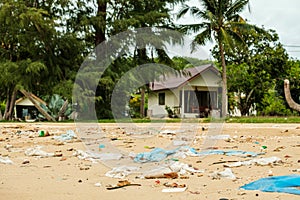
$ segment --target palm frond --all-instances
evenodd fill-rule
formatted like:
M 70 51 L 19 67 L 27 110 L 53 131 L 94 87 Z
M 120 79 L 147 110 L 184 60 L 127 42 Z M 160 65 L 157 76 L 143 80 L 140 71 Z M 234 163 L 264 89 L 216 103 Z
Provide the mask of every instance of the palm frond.
M 176 19 L 179 19 L 183 17 L 185 14 L 186 16 L 186 14 L 190 9 L 190 7 L 186 4 L 184 4 L 178 13 L 176 17 L 178 18 Z
M 235 46 L 234 45 L 235 43 L 230 30 L 227 30 L 223 28 L 221 28 L 219 34 L 220 34 L 219 36 L 221 40 L 222 42 L 223 40 L 223 44 L 227 45 L 230 49 L 234 49 Z
M 192 53 L 195 50 L 198 45 L 205 45 L 207 42 L 212 40 L 212 31 L 210 27 L 207 27 L 206 29 L 197 35 L 195 37 L 192 43 L 191 44 Z
M 233 3 L 228 9 L 224 15 L 226 16 L 228 20 L 234 19 L 232 18 L 238 13 L 239 13 L 244 10 L 247 5 L 249 4 L 249 0 L 237 0 L 233 2 Z M 249 9 L 250 11 L 250 7 L 248 7 Z
M 196 33 L 204 29 L 207 29 L 207 27 L 210 27 L 210 24 L 205 22 L 204 23 L 196 24 L 194 24 L 184 25 L 180 27 L 181 32 L 182 32 L 190 34 L 192 33 Z

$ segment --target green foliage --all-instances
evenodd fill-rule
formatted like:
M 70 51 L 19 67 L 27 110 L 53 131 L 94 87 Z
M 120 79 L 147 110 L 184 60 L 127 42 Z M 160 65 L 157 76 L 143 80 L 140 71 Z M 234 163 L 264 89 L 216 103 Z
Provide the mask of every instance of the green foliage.
M 130 112 L 131 117 L 136 118 L 140 118 L 140 106 L 141 96 L 136 94 L 137 95 L 133 95 L 129 102 Z
M 65 101 L 62 97 L 56 94 L 55 94 L 50 97 L 48 105 L 46 107 L 44 104 L 40 104 L 40 106 L 54 118 L 57 120 L 59 116 L 58 115 L 59 112 L 63 105 Z M 67 116 L 69 116 L 72 112 L 72 105 L 69 104 L 66 111 L 64 115 Z M 42 117 L 41 114 L 39 117 L 43 118 Z
M 248 35 L 244 35 L 243 39 L 248 46 L 238 53 L 234 53 L 229 49 L 225 49 L 227 53 L 226 56 L 226 61 L 228 65 L 228 69 L 227 71 L 229 92 L 231 96 L 236 95 L 237 101 L 237 108 L 241 111 L 242 115 L 249 115 L 249 109 L 255 105 L 259 113 L 264 113 L 264 107 L 261 103 L 265 97 L 265 91 L 273 89 L 275 83 L 275 89 L 282 100 L 284 96 L 283 91 L 283 79 L 288 76 L 291 64 L 288 60 L 288 55 L 280 43 L 278 36 L 274 30 L 265 30 L 259 34 L 255 31 L 251 31 Z M 218 55 L 218 50 L 214 49 L 213 54 Z M 235 105 L 231 104 L 232 108 Z
M 284 116 L 292 114 L 289 108 L 288 110 L 284 104 L 284 101 L 282 97 L 277 95 L 275 90 L 269 90 L 264 96 L 261 103 L 262 108 L 260 112 L 261 115 L 274 116 Z

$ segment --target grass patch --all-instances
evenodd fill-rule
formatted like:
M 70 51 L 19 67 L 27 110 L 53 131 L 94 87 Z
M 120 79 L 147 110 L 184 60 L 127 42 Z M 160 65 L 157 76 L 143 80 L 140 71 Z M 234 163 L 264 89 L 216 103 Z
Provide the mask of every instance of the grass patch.
M 267 117 L 269 116 L 264 117 L 260 116 L 256 116 L 258 117 L 237 117 L 227 118 L 226 121 L 228 123 L 300 123 L 300 117 L 298 116 L 277 117 Z

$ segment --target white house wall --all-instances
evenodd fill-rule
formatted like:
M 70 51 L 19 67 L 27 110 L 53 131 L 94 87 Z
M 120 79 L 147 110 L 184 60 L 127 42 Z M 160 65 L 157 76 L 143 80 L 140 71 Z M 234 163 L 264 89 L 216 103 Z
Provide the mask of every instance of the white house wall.
M 215 73 L 210 70 L 203 72 L 202 74 L 197 76 L 197 77 L 190 81 L 189 80 L 189 85 L 193 86 L 214 87 L 219 87 L 220 85 L 221 77 L 217 76 Z
M 179 106 L 179 89 L 174 89 L 170 90 L 165 90 L 158 92 L 151 92 L 148 97 L 148 111 L 151 116 L 166 116 L 167 114 L 167 113 L 164 107 L 169 106 L 172 110 L 174 106 Z M 165 93 L 165 104 L 163 105 L 158 105 L 158 94 L 160 93 Z

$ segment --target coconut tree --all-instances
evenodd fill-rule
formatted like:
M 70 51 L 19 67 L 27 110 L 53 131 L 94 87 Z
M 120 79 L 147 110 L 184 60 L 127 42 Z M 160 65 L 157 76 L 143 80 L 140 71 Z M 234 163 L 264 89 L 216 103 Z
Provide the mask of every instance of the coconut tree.
M 201 21 L 201 23 L 184 25 L 181 26 L 181 30 L 185 31 L 187 33 L 197 33 L 191 45 L 193 51 L 196 47 L 196 45 L 203 45 L 210 41 L 215 41 L 218 48 L 219 54 L 219 58 L 217 59 L 221 62 L 222 86 L 222 117 L 226 116 L 228 109 L 227 83 L 226 68 L 225 53 L 225 49 L 236 50 L 237 44 L 243 44 L 242 35 L 244 33 L 248 30 L 253 28 L 256 29 L 258 28 L 247 23 L 239 14 L 248 6 L 249 0 L 200 0 L 200 7 L 184 5 L 180 11 L 179 10 L 178 18 L 182 18 L 185 14 L 189 13 L 193 16 Z M 244 45 L 240 45 L 241 47 Z
M 292 109 L 300 112 L 300 105 L 298 104 L 292 99 L 290 91 L 290 85 L 289 80 L 285 79 L 284 82 L 284 91 L 286 100 L 288 104 Z

